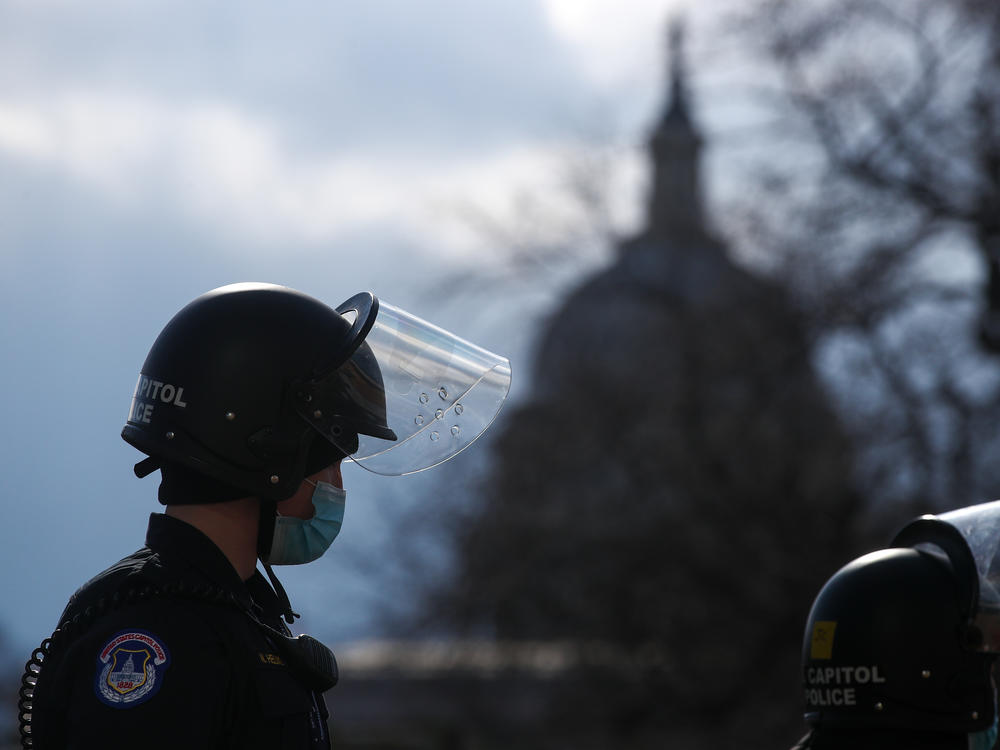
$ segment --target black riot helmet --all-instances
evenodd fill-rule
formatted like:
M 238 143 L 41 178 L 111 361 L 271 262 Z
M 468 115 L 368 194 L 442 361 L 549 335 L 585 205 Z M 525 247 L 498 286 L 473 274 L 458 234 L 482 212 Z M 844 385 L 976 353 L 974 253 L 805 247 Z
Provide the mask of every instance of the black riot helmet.
M 361 350 L 364 336 L 341 314 L 309 296 L 284 287 L 259 284 L 237 284 L 203 294 L 178 312 L 157 337 L 142 368 L 122 438 L 156 460 L 145 465 L 147 473 L 161 463 L 176 464 L 253 495 L 277 501 L 293 495 L 303 477 L 347 455 L 361 432 L 391 440 L 395 438 L 385 421 L 384 397 L 380 397 L 381 379 L 377 364 Z M 306 405 L 339 417 L 344 450 L 323 439 L 300 414 Z M 356 391 L 366 393 L 366 401 L 355 401 L 344 395 Z
M 827 582 L 815 600 L 807 622 L 803 647 L 803 680 L 806 721 L 814 728 L 810 747 L 896 747 L 900 737 L 908 747 L 966 747 L 967 735 L 993 726 L 997 704 L 990 672 L 1000 645 L 996 636 L 997 601 L 989 578 L 982 574 L 969 541 L 946 516 L 925 517 L 908 524 L 893 541 L 894 547 L 865 555 L 842 568 Z
M 249 495 L 275 502 L 293 495 L 304 477 L 346 456 L 376 473 L 405 474 L 438 464 L 466 447 L 488 427 L 509 392 L 510 373 L 508 360 L 462 340 L 364 292 L 334 309 L 301 292 L 275 285 L 246 283 L 220 287 L 197 298 L 175 315 L 158 336 L 143 364 L 122 437 L 150 457 L 135 467 L 141 477 L 160 467 L 178 467 Z

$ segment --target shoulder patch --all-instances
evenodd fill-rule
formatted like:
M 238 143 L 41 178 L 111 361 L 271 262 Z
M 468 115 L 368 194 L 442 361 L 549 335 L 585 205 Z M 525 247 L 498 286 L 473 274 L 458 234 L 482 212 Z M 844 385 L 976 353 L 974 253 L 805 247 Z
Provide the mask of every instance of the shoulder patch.
M 164 673 L 169 665 L 170 659 L 168 649 L 157 636 L 142 630 L 126 630 L 116 634 L 102 647 L 98 655 L 95 684 L 95 693 L 104 704 L 117 708 L 126 708 L 138 705 L 152 698 L 160 688 Z

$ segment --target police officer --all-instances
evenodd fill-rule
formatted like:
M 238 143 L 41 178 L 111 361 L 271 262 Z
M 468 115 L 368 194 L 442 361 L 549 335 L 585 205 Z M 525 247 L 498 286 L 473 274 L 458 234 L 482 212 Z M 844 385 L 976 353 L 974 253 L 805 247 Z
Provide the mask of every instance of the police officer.
M 340 468 L 345 459 L 381 474 L 404 474 L 438 464 L 464 448 L 487 428 L 508 393 L 509 362 L 364 293 L 334 309 L 298 291 L 267 284 L 237 284 L 210 291 L 183 308 L 158 335 L 142 367 L 122 437 L 147 456 L 134 469 L 139 477 L 160 471 L 159 499 L 166 513 L 151 515 L 144 547 L 93 578 L 72 596 L 55 631 L 31 657 L 21 689 L 22 744 L 39 748 L 90 748 L 121 743 L 148 748 L 328 748 L 327 715 L 322 693 L 336 682 L 335 658 L 323 645 L 307 636 L 293 637 L 287 626 L 296 616 L 271 566 L 308 563 L 324 553 L 341 529 L 346 499 Z
M 926 516 L 907 525 L 894 539 L 892 548 L 870 553 L 846 565 L 825 584 L 814 603 L 807 622 L 803 647 L 803 677 L 805 717 L 812 730 L 795 748 L 846 750 L 924 748 L 966 750 L 989 750 L 997 740 L 997 704 L 991 671 L 1000 647 L 998 581 L 1000 577 L 1000 503 L 988 503 L 937 516 Z

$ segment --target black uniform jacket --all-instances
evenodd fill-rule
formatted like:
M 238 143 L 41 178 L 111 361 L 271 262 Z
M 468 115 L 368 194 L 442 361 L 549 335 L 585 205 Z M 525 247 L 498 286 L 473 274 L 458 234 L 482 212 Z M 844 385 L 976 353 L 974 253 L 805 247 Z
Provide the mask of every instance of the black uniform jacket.
M 191 750 L 213 748 L 316 750 L 329 747 L 324 699 L 301 684 L 281 656 L 275 640 L 247 612 L 276 630 L 285 632 L 276 595 L 258 571 L 244 583 L 219 549 L 197 529 L 170 516 L 152 514 L 145 547 L 95 577 L 72 596 L 59 623 L 78 618 L 67 639 L 56 639 L 39 675 L 32 718 L 32 732 L 37 748 L 88 748 L 126 746 Z
M 969 735 L 960 731 L 942 732 L 919 729 L 873 728 L 850 728 L 844 729 L 826 728 L 821 730 L 813 729 L 790 750 L 967 750 L 969 746 Z

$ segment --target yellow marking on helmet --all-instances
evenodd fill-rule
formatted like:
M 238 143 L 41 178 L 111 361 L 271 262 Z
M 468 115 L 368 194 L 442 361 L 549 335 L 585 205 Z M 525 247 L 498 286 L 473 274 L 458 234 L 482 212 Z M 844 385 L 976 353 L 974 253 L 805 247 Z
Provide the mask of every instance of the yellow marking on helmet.
M 832 655 L 834 636 L 837 624 L 837 621 L 817 621 L 814 623 L 811 641 L 810 655 L 812 659 L 831 659 Z

